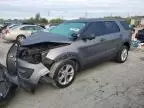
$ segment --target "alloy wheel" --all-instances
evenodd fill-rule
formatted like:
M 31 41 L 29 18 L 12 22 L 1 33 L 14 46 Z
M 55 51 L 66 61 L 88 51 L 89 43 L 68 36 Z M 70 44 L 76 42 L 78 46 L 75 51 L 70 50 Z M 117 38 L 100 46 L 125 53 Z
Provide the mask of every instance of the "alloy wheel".
M 61 85 L 65 85 L 71 82 L 74 76 L 74 69 L 72 65 L 68 64 L 67 64 L 63 66 L 62 66 L 59 71 L 58 76 L 58 81 Z

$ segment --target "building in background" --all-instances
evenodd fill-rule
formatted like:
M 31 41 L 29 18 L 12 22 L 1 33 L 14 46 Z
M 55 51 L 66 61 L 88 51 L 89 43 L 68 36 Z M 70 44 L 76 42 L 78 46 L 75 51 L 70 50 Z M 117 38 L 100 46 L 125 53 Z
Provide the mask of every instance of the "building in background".
M 144 27 L 144 18 L 142 18 L 141 21 L 141 25 L 143 25 Z

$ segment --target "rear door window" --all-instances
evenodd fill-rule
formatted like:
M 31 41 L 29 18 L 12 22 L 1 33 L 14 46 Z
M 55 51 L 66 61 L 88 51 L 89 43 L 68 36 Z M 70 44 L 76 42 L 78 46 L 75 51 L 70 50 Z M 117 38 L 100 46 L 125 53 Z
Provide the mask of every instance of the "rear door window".
M 125 30 L 130 30 L 129 24 L 125 21 L 120 21 L 120 23 L 123 27 Z
M 120 28 L 119 27 L 116 23 L 115 21 L 105 21 L 104 23 L 106 28 L 105 29 L 107 33 L 115 33 L 120 32 Z
M 9 29 L 14 30 L 18 28 L 19 28 L 19 26 L 15 26 Z
M 34 30 L 34 26 L 24 26 L 26 27 L 22 27 L 21 30 Z
M 43 30 L 43 28 L 38 26 L 36 26 L 35 25 L 34 30 L 39 31 Z
M 106 34 L 104 22 L 100 21 L 96 22 L 92 22 L 89 26 L 84 34 L 87 35 L 93 35 L 98 36 Z

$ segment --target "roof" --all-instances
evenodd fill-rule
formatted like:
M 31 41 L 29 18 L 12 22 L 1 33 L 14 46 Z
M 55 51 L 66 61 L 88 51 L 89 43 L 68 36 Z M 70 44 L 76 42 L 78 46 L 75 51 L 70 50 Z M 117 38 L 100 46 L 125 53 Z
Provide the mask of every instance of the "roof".
M 101 21 L 126 21 L 124 19 L 120 19 L 110 18 L 99 18 L 101 19 L 95 18 L 84 18 L 82 19 L 78 19 L 66 21 L 64 22 L 88 22 Z

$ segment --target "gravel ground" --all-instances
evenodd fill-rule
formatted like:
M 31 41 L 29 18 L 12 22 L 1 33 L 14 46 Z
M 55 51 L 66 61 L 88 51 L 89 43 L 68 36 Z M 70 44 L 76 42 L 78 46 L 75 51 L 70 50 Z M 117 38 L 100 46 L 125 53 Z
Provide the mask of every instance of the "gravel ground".
M 94 66 L 90 66 L 90 68 L 86 69 L 81 72 L 79 72 L 74 82 L 70 87 L 63 89 L 58 89 L 54 87 L 49 84 L 40 84 L 38 88 L 37 89 L 35 94 L 28 93 L 21 89 L 18 90 L 16 95 L 7 106 L 7 108 L 144 108 L 144 51 L 140 50 L 132 50 L 134 51 L 130 51 L 128 60 L 127 62 L 123 64 L 119 64 L 112 61 L 103 62 L 99 64 L 95 64 Z M 0 42 L 0 63 L 5 64 L 5 60 L 6 54 L 8 50 L 11 45 L 10 43 L 3 43 L 1 39 Z

